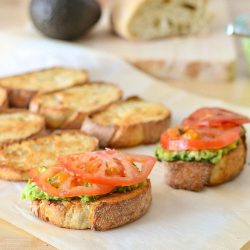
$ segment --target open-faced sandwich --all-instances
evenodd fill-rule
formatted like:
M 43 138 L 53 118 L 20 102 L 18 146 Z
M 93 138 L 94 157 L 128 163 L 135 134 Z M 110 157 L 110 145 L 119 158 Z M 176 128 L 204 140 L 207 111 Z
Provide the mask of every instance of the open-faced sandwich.
M 201 108 L 184 120 L 181 125 L 175 128 L 170 128 L 162 134 L 160 144 L 156 150 L 156 155 L 159 160 L 164 162 L 166 166 L 166 180 L 167 184 L 176 189 L 185 189 L 195 191 L 200 191 L 206 186 L 214 186 L 231 180 L 239 174 L 243 168 L 245 163 L 247 149 L 245 139 L 245 130 L 242 124 L 250 122 L 249 118 L 239 114 L 220 108 Z
M 35 215 L 43 220 L 64 228 L 77 229 L 82 229 L 105 230 L 117 227 L 133 221 L 145 214 L 148 210 L 152 201 L 150 180 L 147 178 L 156 162 L 155 158 L 147 156 L 128 154 L 113 150 L 108 150 L 69 155 L 59 157 L 57 166 L 53 167 L 42 166 L 38 168 L 31 170 L 31 175 L 32 179 L 28 182 L 23 191 L 21 198 L 32 201 L 32 210 Z

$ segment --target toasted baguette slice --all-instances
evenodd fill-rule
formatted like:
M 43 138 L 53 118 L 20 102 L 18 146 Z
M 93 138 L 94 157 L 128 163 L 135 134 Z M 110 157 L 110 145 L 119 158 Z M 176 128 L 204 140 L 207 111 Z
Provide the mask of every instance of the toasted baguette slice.
M 212 186 L 224 183 L 233 179 L 243 170 L 246 159 L 246 151 L 247 153 L 246 145 L 244 139 L 242 139 L 238 147 L 222 157 L 221 161 L 217 164 L 213 164 L 205 162 L 186 162 L 182 161 L 172 162 L 165 162 L 166 170 L 166 183 L 172 187 L 178 189 L 184 189 L 194 191 L 200 191 L 206 186 Z
M 126 39 L 133 40 L 144 40 L 167 37 L 175 35 L 183 35 L 196 33 L 205 29 L 208 25 L 212 16 L 208 9 L 207 0 L 130 0 L 116 0 L 112 10 L 111 23 L 115 32 Z
M 7 108 L 8 106 L 8 97 L 7 92 L 4 88 L 0 88 L 0 108 Z
M 169 110 L 164 106 L 160 104 L 145 101 L 137 97 L 133 97 L 112 105 L 104 111 L 94 115 L 90 118 L 86 118 L 83 123 L 81 129 L 87 133 L 96 136 L 99 140 L 102 147 L 130 147 L 142 144 L 150 144 L 158 141 L 161 133 L 169 126 L 170 118 L 171 115 Z
M 36 138 L 23 141 L 20 143 L 16 143 L 8 145 L 2 148 L 0 152 L 0 178 L 3 179 L 17 181 L 22 181 L 27 180 L 29 176 L 28 172 L 33 168 L 39 166 L 54 166 L 57 161 L 57 157 L 61 155 L 81 152 L 92 151 L 96 149 L 98 145 L 98 141 L 96 138 L 87 135 L 80 131 L 70 131 L 57 132 L 49 135 L 47 135 Z
M 0 112 L 0 149 L 4 145 L 9 144 L 15 142 L 19 142 L 22 140 L 36 136 L 44 132 L 45 128 L 45 122 L 43 117 L 37 114 L 34 114 L 25 110 L 13 109 L 2 109 Z
M 88 75 L 86 71 L 79 69 L 74 69 L 59 67 L 55 67 L 33 72 L 4 78 L 0 79 L 0 85 L 8 90 L 9 98 L 10 105 L 14 107 L 27 108 L 31 99 L 35 94 L 40 93 L 49 92 L 63 89 L 77 85 L 80 85 L 86 82 L 88 78 Z
M 94 113 L 100 111 L 104 109 L 109 105 L 117 101 L 122 98 L 122 93 L 121 89 L 117 86 L 113 84 L 107 83 L 90 83 L 92 84 L 87 84 L 52 93 L 37 96 L 31 101 L 30 106 L 30 110 L 41 114 L 45 117 L 47 126 L 50 128 L 56 129 L 54 128 L 80 129 L 82 123 L 85 117 Z
M 152 202 L 151 187 L 149 179 L 146 185 L 132 191 L 125 193 L 115 193 L 99 199 L 97 201 L 87 204 L 82 203 L 79 198 L 71 201 L 57 201 L 37 200 L 32 202 L 32 211 L 36 216 L 45 221 L 60 227 L 72 229 L 89 229 L 102 231 L 121 226 L 136 220 L 145 214 L 148 210 Z

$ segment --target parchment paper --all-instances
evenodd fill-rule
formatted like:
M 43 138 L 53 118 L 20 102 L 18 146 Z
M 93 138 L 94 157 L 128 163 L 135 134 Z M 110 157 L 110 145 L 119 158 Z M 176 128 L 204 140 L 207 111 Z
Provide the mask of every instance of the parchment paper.
M 250 174 L 249 163 L 247 163 L 245 169 L 240 176 L 231 182 L 214 188 L 206 188 L 202 193 L 197 193 L 172 189 L 164 184 L 164 167 L 159 163 L 155 167 L 151 175 L 153 196 L 153 204 L 148 213 L 137 221 L 119 228 L 104 232 L 95 232 L 88 230 L 81 231 L 62 229 L 39 220 L 30 213 L 29 202 L 20 201 L 20 193 L 24 184 L 0 181 L 0 217 L 60 249 L 170 249 L 211 249 L 222 250 L 227 249 L 231 250 L 237 249 L 250 239 Z M 176 124 L 191 112 L 202 106 L 220 106 L 232 109 L 250 116 L 250 108 L 232 106 L 220 101 L 196 96 L 170 87 L 166 84 L 149 77 L 133 68 L 121 60 L 114 56 L 77 47 L 64 43 L 26 38 L 13 37 L 0 34 L 0 76 L 56 65 L 80 67 L 88 69 L 92 80 L 103 80 L 117 83 L 123 88 L 126 95 L 138 94 L 147 99 L 162 102 L 172 110 L 173 116 L 172 124 Z M 154 146 L 142 146 L 127 150 L 133 152 L 153 155 Z

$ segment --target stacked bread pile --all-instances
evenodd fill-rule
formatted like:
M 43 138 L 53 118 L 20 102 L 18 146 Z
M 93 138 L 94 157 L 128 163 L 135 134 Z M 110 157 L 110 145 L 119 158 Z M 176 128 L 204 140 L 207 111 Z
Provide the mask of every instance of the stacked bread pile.
M 119 86 L 111 83 L 97 82 L 89 82 L 87 71 L 78 69 L 57 67 L 0 79 L 0 145 L 1 149 L 0 162 L 0 178 L 17 181 L 29 179 L 29 169 L 40 165 L 53 166 L 59 155 L 96 150 L 99 144 L 102 147 L 127 147 L 158 142 L 161 133 L 168 127 L 170 116 L 169 110 L 161 104 L 149 102 L 136 97 L 123 99 L 123 92 Z

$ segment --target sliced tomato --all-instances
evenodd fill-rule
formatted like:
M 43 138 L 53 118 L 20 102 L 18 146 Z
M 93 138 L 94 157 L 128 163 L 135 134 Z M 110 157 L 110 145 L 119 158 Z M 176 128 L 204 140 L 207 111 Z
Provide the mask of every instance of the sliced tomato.
M 39 188 L 51 196 L 58 197 L 72 197 L 88 195 L 89 196 L 100 195 L 110 193 L 114 188 L 114 186 L 106 185 L 95 184 L 91 184 L 87 183 L 80 179 L 70 175 L 63 171 L 62 167 L 53 167 L 43 170 L 45 171 L 40 172 L 38 168 L 33 169 L 30 171 L 30 175 L 33 180 Z
M 172 136 L 173 133 L 168 131 L 164 132 L 161 136 L 160 142 L 163 148 L 174 151 L 189 150 L 198 150 L 215 149 L 219 149 L 224 147 L 238 140 L 241 136 L 242 132 L 242 128 L 238 126 L 230 129 L 215 128 L 202 127 L 200 128 L 184 130 L 178 129 L 179 133 L 179 137 Z
M 237 113 L 220 108 L 213 107 L 215 108 L 203 108 L 199 109 L 193 113 L 186 119 L 184 120 L 182 124 L 183 126 L 194 127 L 204 126 L 217 127 L 221 127 L 228 128 L 241 125 L 245 123 L 250 123 L 250 119 L 247 117 Z
M 82 154 L 76 154 L 60 157 L 59 160 L 62 167 L 71 174 L 75 175 L 83 180 L 87 182 L 109 185 L 116 186 L 127 186 L 140 183 L 146 179 L 150 173 L 156 161 L 154 157 L 145 156 L 141 155 L 129 154 L 124 153 L 114 150 L 106 149 L 108 150 L 102 151 L 90 152 Z

